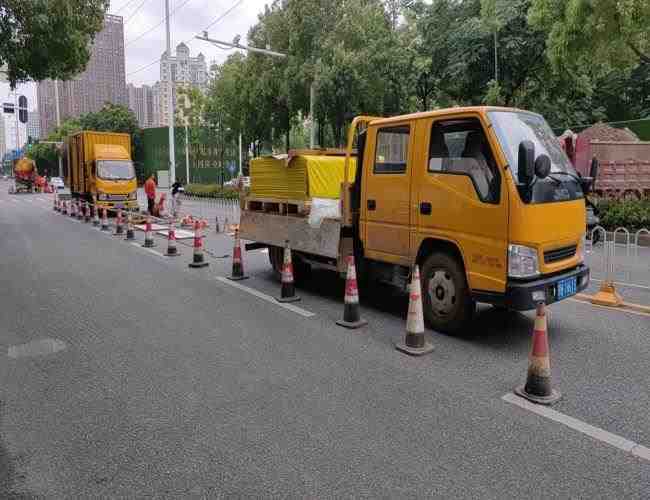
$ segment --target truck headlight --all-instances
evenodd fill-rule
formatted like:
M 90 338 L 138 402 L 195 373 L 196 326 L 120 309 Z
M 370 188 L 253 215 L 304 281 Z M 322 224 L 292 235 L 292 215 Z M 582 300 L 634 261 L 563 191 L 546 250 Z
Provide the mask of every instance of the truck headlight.
M 134 192 L 129 193 L 128 199 L 131 200 L 136 200 L 137 198 L 137 192 L 134 191 Z
M 539 266 L 537 250 L 533 248 L 520 245 L 514 245 L 510 244 L 508 248 L 508 276 L 514 278 L 525 278 L 537 276 L 539 275 Z

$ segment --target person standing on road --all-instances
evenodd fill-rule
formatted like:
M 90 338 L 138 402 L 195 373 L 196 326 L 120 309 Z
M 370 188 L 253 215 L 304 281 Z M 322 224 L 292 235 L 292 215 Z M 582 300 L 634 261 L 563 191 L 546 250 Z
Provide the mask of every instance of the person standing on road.
M 172 192 L 171 190 L 172 198 L 172 213 L 174 218 L 180 217 L 181 199 L 181 195 L 184 191 L 182 184 L 177 180 L 172 186 Z
M 146 194 L 148 203 L 148 212 L 150 215 L 154 215 L 155 204 L 156 192 L 156 184 L 154 179 L 154 175 L 152 173 L 147 180 L 144 185 L 144 190 Z

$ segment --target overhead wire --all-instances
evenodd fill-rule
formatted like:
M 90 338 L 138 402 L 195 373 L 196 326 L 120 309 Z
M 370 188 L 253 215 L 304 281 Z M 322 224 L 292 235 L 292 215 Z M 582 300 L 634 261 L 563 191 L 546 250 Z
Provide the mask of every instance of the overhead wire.
M 123 23 L 123 25 L 125 25 L 135 18 L 135 16 L 148 0 L 142 0 L 142 2 L 131 12 L 129 16 L 126 16 L 126 18 Z
M 205 27 L 200 31 L 206 31 L 221 21 L 226 17 L 237 7 L 245 0 L 237 0 L 231 7 L 212 21 Z M 159 58 L 133 71 L 126 74 L 127 77 L 145 70 L 162 60 Z M 193 37 L 181 42 L 186 44 L 191 42 L 195 38 Z M 171 18 L 171 12 L 170 15 Z
M 137 0 L 129 0 L 116 11 L 115 14 L 117 14 L 122 11 L 127 7 L 136 1 Z
M 144 37 L 146 35 L 153 31 L 162 25 L 165 21 L 165 16 L 163 16 L 162 20 L 157 24 L 153 26 L 133 39 L 129 40 L 125 43 L 125 48 Z M 183 0 L 180 4 L 173 8 L 169 15 L 170 18 L 182 7 L 192 0 Z

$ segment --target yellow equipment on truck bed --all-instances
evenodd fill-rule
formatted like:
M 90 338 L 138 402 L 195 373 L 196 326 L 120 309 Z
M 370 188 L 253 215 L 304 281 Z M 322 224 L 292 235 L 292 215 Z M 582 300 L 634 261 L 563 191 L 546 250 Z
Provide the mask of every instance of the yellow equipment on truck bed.
M 250 166 L 251 187 L 250 194 L 251 198 L 284 200 L 289 201 L 304 201 L 314 198 L 338 199 L 344 175 L 345 157 L 325 154 L 317 150 L 312 151 L 297 151 L 298 154 L 260 157 L 252 160 Z M 353 161 L 351 165 L 353 176 L 357 164 Z
M 73 197 L 84 199 L 88 201 L 96 200 L 98 207 L 134 209 L 138 207 L 137 196 L 137 184 L 131 156 L 131 138 L 129 134 L 108 132 L 82 131 L 68 137 L 66 142 L 68 159 L 68 182 Z

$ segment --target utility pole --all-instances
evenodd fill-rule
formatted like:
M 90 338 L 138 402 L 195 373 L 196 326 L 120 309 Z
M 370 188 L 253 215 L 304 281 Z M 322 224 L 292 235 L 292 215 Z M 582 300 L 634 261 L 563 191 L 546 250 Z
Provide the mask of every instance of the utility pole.
M 189 157 L 189 139 L 187 119 L 185 121 L 185 152 L 186 174 L 186 184 L 190 184 L 190 180 Z
M 242 162 L 242 135 L 240 131 L 238 140 L 239 146 L 239 177 L 242 177 L 243 173 Z
M 60 128 L 61 124 L 60 119 L 59 92 L 58 87 L 58 80 L 54 79 L 54 84 L 55 102 L 56 120 L 57 128 Z M 58 150 L 58 177 L 63 178 L 62 152 L 63 150 Z
M 494 68 L 495 74 L 494 78 L 496 83 L 498 84 L 498 77 L 499 79 L 498 70 L 498 39 L 497 30 L 495 27 L 494 36 L 494 53 L 495 61 Z
M 313 149 L 315 148 L 317 140 L 317 124 L 315 115 L 316 93 L 316 87 L 315 82 L 312 82 L 310 86 L 310 115 L 311 119 L 310 138 L 310 148 Z
M 169 121 L 169 178 L 170 187 L 175 181 L 175 150 L 174 117 L 174 108 L 173 91 L 174 83 L 172 80 L 171 66 L 168 67 L 169 74 L 168 105 L 169 111 L 168 115 Z M 170 25 L 169 0 L 165 0 L 166 39 L 166 46 L 168 58 L 171 58 L 171 42 Z

